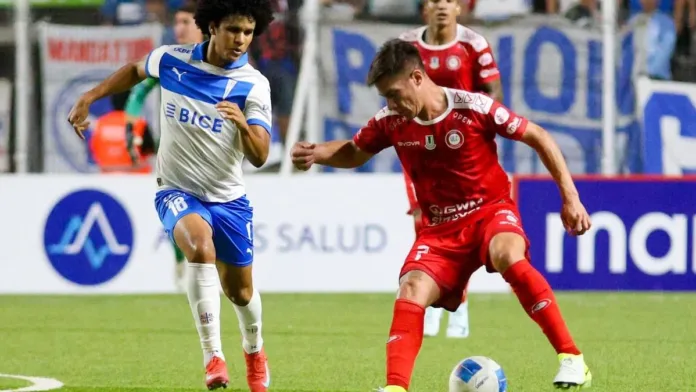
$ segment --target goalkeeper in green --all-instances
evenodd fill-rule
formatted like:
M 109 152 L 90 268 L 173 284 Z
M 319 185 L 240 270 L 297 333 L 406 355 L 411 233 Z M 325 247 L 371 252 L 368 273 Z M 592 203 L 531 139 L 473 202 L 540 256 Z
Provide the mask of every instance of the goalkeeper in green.
M 142 139 L 133 132 L 134 124 L 140 116 L 147 97 L 160 82 L 154 78 L 147 78 L 133 88 L 128 98 L 125 109 L 127 118 L 126 131 L 126 136 L 128 150 L 134 165 L 138 164 L 139 157 L 138 148 L 142 143 Z M 203 41 L 203 34 L 197 26 L 194 19 L 195 7 L 195 3 L 188 3 L 177 10 L 174 16 L 174 34 L 176 39 L 176 43 L 180 45 L 199 43 Z M 183 291 L 183 282 L 186 264 L 184 263 L 185 258 L 181 250 L 173 244 L 176 263 L 175 273 L 176 279 L 176 284 L 179 289 Z M 159 143 L 155 142 L 155 152 L 158 144 Z

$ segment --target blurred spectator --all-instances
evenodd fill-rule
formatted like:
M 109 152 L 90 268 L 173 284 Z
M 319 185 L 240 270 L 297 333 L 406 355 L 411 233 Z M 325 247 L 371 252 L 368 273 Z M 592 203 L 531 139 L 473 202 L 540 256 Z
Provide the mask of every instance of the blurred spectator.
M 596 22 L 600 20 L 598 4 L 597 0 L 561 0 L 559 6 L 559 13 L 580 27 L 587 27 L 587 28 L 596 26 Z
M 363 0 L 363 4 L 362 11 L 374 17 L 381 18 L 411 18 L 419 14 L 420 0 Z
M 500 21 L 508 19 L 512 17 L 530 14 L 533 9 L 533 3 L 529 0 L 478 0 L 473 7 L 473 17 L 476 19 L 488 22 L 493 21 Z
M 102 20 L 105 24 L 116 25 L 134 25 L 146 22 L 155 22 L 166 23 L 169 17 L 167 12 L 175 10 L 183 5 L 184 0 L 105 0 L 101 9 Z
M 288 129 L 299 68 L 300 29 L 298 19 L 298 10 L 299 4 L 289 4 L 287 0 L 271 0 L 275 19 L 264 34 L 253 40 L 256 64 L 260 72 L 269 80 L 271 91 L 271 98 L 275 122 L 280 132 L 281 139 L 284 143 Z
M 658 7 L 660 0 L 640 0 L 643 8 L 641 13 L 634 14 L 628 22 L 628 26 L 634 29 L 634 39 L 636 43 L 636 55 L 635 62 L 638 68 L 638 73 L 646 75 L 654 79 L 668 80 L 672 79 L 671 68 L 671 60 L 674 53 L 676 38 L 676 30 L 675 23 L 671 16 Z
M 363 1 L 365 0 L 320 0 L 321 10 L 321 19 L 338 20 L 351 20 L 358 14 L 362 13 Z
M 130 25 L 143 23 L 146 19 L 145 0 L 105 0 L 101 9 L 101 13 L 105 24 L 122 25 Z

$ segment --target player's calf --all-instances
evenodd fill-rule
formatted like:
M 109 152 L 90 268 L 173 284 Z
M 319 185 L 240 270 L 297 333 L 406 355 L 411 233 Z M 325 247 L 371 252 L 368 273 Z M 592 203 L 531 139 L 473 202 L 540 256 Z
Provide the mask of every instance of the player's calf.
M 178 220 L 174 228 L 174 236 L 175 242 L 190 262 L 187 264 L 186 285 L 187 296 L 199 335 L 203 356 L 203 361 L 206 368 L 206 386 L 210 389 L 215 389 L 226 386 L 229 381 L 221 343 L 220 324 L 220 301 L 218 272 L 215 263 L 215 249 L 212 238 L 212 231 L 209 224 L 199 215 L 191 213 Z
M 262 306 L 260 294 L 253 286 L 251 265 L 240 267 L 218 262 L 220 274 L 220 280 L 224 293 L 231 301 L 237 316 L 242 337 L 242 344 L 247 370 L 247 382 L 251 392 L 266 392 L 270 384 L 270 374 L 267 357 L 263 348 L 262 327 Z
M 387 343 L 387 382 L 388 388 L 399 388 L 408 389 L 416 358 L 422 344 L 424 323 L 425 308 L 435 302 L 439 295 L 439 289 L 435 281 L 427 274 L 418 270 L 412 270 L 402 276 L 394 308 L 393 318 Z
M 558 354 L 570 358 L 580 358 L 584 370 L 584 361 L 564 321 L 552 290 L 545 278 L 537 271 L 525 257 L 526 251 L 526 241 L 517 233 L 501 233 L 494 236 L 489 246 L 489 254 L 492 263 L 510 285 L 527 314 L 539 325 Z M 579 380 L 581 376 L 584 384 L 585 371 L 576 374 L 576 378 L 570 377 L 572 367 L 565 366 L 563 361 L 559 374 L 567 379 L 554 384 L 580 385 Z

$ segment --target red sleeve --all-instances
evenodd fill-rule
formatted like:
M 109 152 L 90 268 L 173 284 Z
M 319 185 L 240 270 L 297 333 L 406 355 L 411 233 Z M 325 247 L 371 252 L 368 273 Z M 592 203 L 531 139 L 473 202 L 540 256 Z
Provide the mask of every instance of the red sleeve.
M 506 138 L 514 140 L 520 140 L 526 129 L 528 122 L 526 118 L 518 115 L 503 105 L 483 94 L 474 94 L 474 103 L 471 107 L 473 111 L 477 113 L 477 117 L 486 132 L 494 132 Z
M 413 214 L 414 210 L 418 209 L 419 207 L 415 191 L 414 185 L 408 173 L 405 170 L 403 171 L 406 188 L 406 192 L 408 197 L 409 203 L 409 207 L 408 214 Z
M 480 48 L 474 47 L 476 51 L 473 59 L 472 60 L 474 63 L 472 69 L 475 70 L 474 81 L 475 81 L 474 85 L 480 88 L 485 84 L 500 79 L 500 73 L 490 46 L 483 36 L 479 38 L 486 44 L 480 44 Z
M 367 124 L 356 133 L 353 139 L 354 143 L 362 150 L 372 154 L 376 154 L 385 149 L 391 146 L 391 142 L 388 136 L 384 130 L 384 120 L 378 122 L 379 113 L 378 115 L 369 120 Z

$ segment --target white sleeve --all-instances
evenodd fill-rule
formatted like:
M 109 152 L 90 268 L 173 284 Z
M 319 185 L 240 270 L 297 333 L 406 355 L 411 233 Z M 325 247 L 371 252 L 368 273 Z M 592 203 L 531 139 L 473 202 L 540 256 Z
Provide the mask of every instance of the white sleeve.
M 255 84 L 250 91 L 245 104 L 245 115 L 248 125 L 260 125 L 270 133 L 272 128 L 272 111 L 271 104 L 270 87 L 267 81 L 263 79 L 263 82 Z
M 157 48 L 151 51 L 148 55 L 146 59 L 145 68 L 147 76 L 153 78 L 159 78 L 160 72 L 160 63 L 163 56 L 166 52 L 169 46 L 165 45 Z

